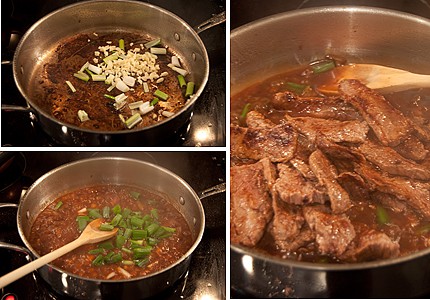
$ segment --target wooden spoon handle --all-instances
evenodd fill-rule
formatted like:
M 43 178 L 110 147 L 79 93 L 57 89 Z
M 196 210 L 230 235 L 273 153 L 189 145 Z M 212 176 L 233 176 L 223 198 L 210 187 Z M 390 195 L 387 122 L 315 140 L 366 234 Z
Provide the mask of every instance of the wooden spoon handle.
M 77 248 L 86 242 L 80 239 L 77 239 L 70 243 L 63 246 L 25 265 L 1 277 L 0 278 L 0 289 L 15 281 L 48 263 Z

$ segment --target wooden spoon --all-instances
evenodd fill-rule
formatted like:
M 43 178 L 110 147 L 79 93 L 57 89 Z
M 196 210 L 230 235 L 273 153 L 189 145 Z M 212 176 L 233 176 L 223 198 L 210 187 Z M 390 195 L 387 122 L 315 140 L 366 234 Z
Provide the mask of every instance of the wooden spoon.
M 117 233 L 118 227 L 111 231 L 104 231 L 98 230 L 103 219 L 96 219 L 87 225 L 87 226 L 79 237 L 75 240 L 33 261 L 1 277 L 0 278 L 0 289 L 33 271 L 50 262 L 75 249 L 83 245 L 88 244 L 100 242 L 110 238 L 114 236 Z
M 402 70 L 373 64 L 352 64 L 334 68 L 333 70 L 320 75 L 323 83 L 316 87 L 320 92 L 330 94 L 338 94 L 338 83 L 344 79 L 357 79 L 367 86 L 372 89 L 386 89 L 392 91 L 397 91 L 406 90 L 412 88 L 417 88 L 430 87 L 430 75 L 417 74 Z

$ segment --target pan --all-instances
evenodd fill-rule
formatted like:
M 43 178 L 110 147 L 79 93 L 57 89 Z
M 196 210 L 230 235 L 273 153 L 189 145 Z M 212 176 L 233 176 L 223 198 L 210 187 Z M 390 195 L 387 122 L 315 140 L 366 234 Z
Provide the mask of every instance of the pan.
M 273 15 L 238 28 L 231 33 L 231 95 L 261 80 L 261 73 L 268 77 L 304 65 L 327 54 L 344 58 L 349 62 L 361 62 L 381 64 L 408 70 L 419 73 L 427 73 L 430 66 L 430 20 L 413 15 L 384 9 L 365 7 L 334 6 L 306 9 Z M 336 297 L 377 298 L 418 297 L 430 294 L 430 248 L 404 257 L 365 263 L 349 264 L 331 264 L 313 263 L 285 260 L 260 253 L 249 248 L 231 244 L 231 287 L 233 292 L 260 298 L 331 298 Z
M 66 272 L 52 265 L 46 265 L 37 270 L 40 275 L 57 293 L 79 299 L 130 299 L 151 297 L 170 287 L 179 279 L 185 276 L 192 254 L 200 242 L 205 226 L 205 216 L 200 199 L 226 190 L 224 185 L 217 186 L 200 193 L 200 198 L 196 193 L 184 180 L 175 174 L 159 166 L 146 162 L 129 158 L 107 157 L 78 160 L 59 167 L 47 173 L 38 179 L 28 190 L 21 200 L 18 206 L 17 221 L 19 234 L 27 249 L 3 243 L 0 246 L 16 250 L 30 252 L 32 257 L 39 257 L 28 241 L 28 236 L 32 224 L 39 212 L 60 195 L 75 189 L 96 184 L 119 184 L 139 186 L 161 194 L 168 195 L 168 201 L 183 215 L 190 227 L 193 238 L 193 245 L 180 259 L 170 266 L 159 271 L 145 276 L 123 280 L 98 280 L 80 277 Z M 16 206 L 12 204 L 2 204 L 1 207 Z
M 225 21 L 225 14 L 217 15 L 201 24 L 194 30 L 184 21 L 169 11 L 147 3 L 123 0 L 117 1 L 101 1 L 97 0 L 78 3 L 67 6 L 53 12 L 44 17 L 32 26 L 22 38 L 16 50 L 13 62 L 13 72 L 15 81 L 20 92 L 27 101 L 28 107 L 10 107 L 3 106 L 3 110 L 19 110 L 30 111 L 35 115 L 43 130 L 60 144 L 80 146 L 131 145 L 160 145 L 166 140 L 175 136 L 178 130 L 188 123 L 192 115 L 193 107 L 203 91 L 208 79 L 209 69 L 209 62 L 207 52 L 203 43 L 197 33 Z M 180 58 L 191 72 L 196 88 L 195 93 L 175 115 L 160 122 L 143 128 L 120 131 L 101 131 L 82 128 L 62 122 L 52 116 L 44 104 L 44 99 L 36 99 L 31 92 L 34 86 L 30 83 L 38 80 L 35 76 L 35 70 L 42 64 L 46 63 L 45 59 L 61 42 L 82 32 L 95 32 L 100 29 L 112 30 L 139 31 L 154 37 L 160 37 L 165 44 Z

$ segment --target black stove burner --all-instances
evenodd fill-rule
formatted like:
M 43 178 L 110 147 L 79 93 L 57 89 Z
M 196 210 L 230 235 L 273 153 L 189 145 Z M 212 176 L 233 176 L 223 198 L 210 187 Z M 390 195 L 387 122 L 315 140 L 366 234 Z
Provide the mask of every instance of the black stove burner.
M 225 75 L 225 32 L 226 28 L 225 23 L 206 30 L 200 34 L 209 55 L 210 69 L 209 79 L 203 92 L 195 104 L 193 110 L 193 116 L 190 123 L 184 125 L 179 132 L 157 146 L 226 146 L 225 129 L 225 90 L 226 86 Z M 18 90 L 13 79 L 12 62 L 15 49 L 21 37 L 37 20 L 56 9 L 79 1 L 65 0 L 61 1 L 37 0 L 28 3 L 22 0 L 7 0 L 1 2 L 2 8 L 2 66 L 1 79 L 2 89 L 1 100 L 2 106 L 8 105 L 27 106 L 26 102 Z M 27 111 L 8 111 L 2 108 L 1 129 L 1 140 L 2 146 L 8 145 L 17 146 L 62 146 L 54 140 L 47 134 L 43 130 L 33 114 Z M 213 15 L 225 11 L 225 0 L 208 0 L 198 1 L 191 10 L 187 0 L 172 1 L 168 2 L 160 0 L 151 1 L 145 0 L 152 4 L 157 5 L 175 13 L 192 26 L 196 26 Z M 119 145 L 114 142 L 113 146 L 124 146 L 123 144 Z

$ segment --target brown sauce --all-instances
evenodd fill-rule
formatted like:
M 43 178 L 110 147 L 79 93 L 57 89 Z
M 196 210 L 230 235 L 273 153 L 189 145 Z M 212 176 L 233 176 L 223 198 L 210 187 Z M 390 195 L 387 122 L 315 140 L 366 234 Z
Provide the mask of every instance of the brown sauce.
M 385 234 L 400 244 L 400 257 L 426 248 L 430 246 L 430 222 L 429 218 L 421 215 L 419 211 L 409 209 L 400 213 L 385 203 L 381 203 L 373 194 L 367 191 L 367 198 L 351 195 L 352 200 L 354 204 L 352 208 L 345 212 L 358 234 L 363 230 L 374 229 Z M 230 123 L 232 127 L 238 126 L 243 127 L 247 126 L 243 116 L 244 107 L 249 104 L 249 111 L 256 111 L 277 125 L 285 121 L 285 112 L 294 117 L 303 117 L 309 115 L 302 103 L 293 103 L 285 110 L 276 109 L 272 103 L 275 93 L 289 91 L 296 92 L 286 83 L 291 82 L 311 87 L 296 95 L 303 97 L 319 97 L 323 96 L 311 88 L 323 83 L 318 81 L 318 76 L 313 75 L 309 70 L 309 66 L 286 72 L 261 81 L 232 96 L 231 101 L 231 112 Z M 390 103 L 408 118 L 417 120 L 421 124 L 428 127 L 430 120 L 430 89 L 415 89 L 407 91 L 383 94 Z M 345 262 L 336 256 L 321 254 L 314 240 L 292 252 L 286 251 L 277 246 L 270 231 L 272 223 L 269 223 L 262 238 L 253 248 L 258 251 L 278 257 L 311 262 L 319 262 L 340 263 Z M 231 156 L 231 167 L 256 163 L 256 160 Z M 382 206 L 388 212 L 389 222 L 381 225 L 377 219 L 377 206 Z M 370 129 L 368 138 L 373 141 L 377 140 Z M 429 156 L 425 160 L 419 163 L 426 164 L 430 167 L 428 163 Z M 429 143 L 423 143 L 428 151 L 430 147 Z
M 121 262 L 113 263 L 106 263 L 96 266 L 92 263 L 99 254 L 90 254 L 92 250 L 97 249 L 99 244 L 85 245 L 55 260 L 53 264 L 64 271 L 87 278 L 116 280 L 129 278 L 118 271 L 118 267 L 124 268 L 132 277 L 139 277 L 162 270 L 179 260 L 191 247 L 193 243 L 193 237 L 187 222 L 180 212 L 169 202 L 161 196 L 145 189 L 130 186 L 116 185 L 98 185 L 80 189 L 66 194 L 54 201 L 39 214 L 32 226 L 29 241 L 38 255 L 44 255 L 76 239 L 80 234 L 76 220 L 78 215 L 83 215 L 78 212 L 84 208 L 101 209 L 106 206 L 111 208 L 119 204 L 122 209 L 127 208 L 133 211 L 140 212 L 142 216 L 151 214 L 151 210 L 156 209 L 158 214 L 158 223 L 163 226 L 174 228 L 175 232 L 169 237 L 160 240 L 154 245 L 146 263 L 142 267 L 135 264 L 125 264 Z M 121 254 L 124 261 L 133 261 L 132 254 L 115 248 L 104 251 L 103 255 L 110 251 Z M 115 245 L 115 237 L 107 241 Z M 62 204 L 60 208 L 55 207 L 61 200 Z M 142 246 L 147 244 L 149 240 L 145 240 Z M 135 198 L 138 192 L 138 199 Z

